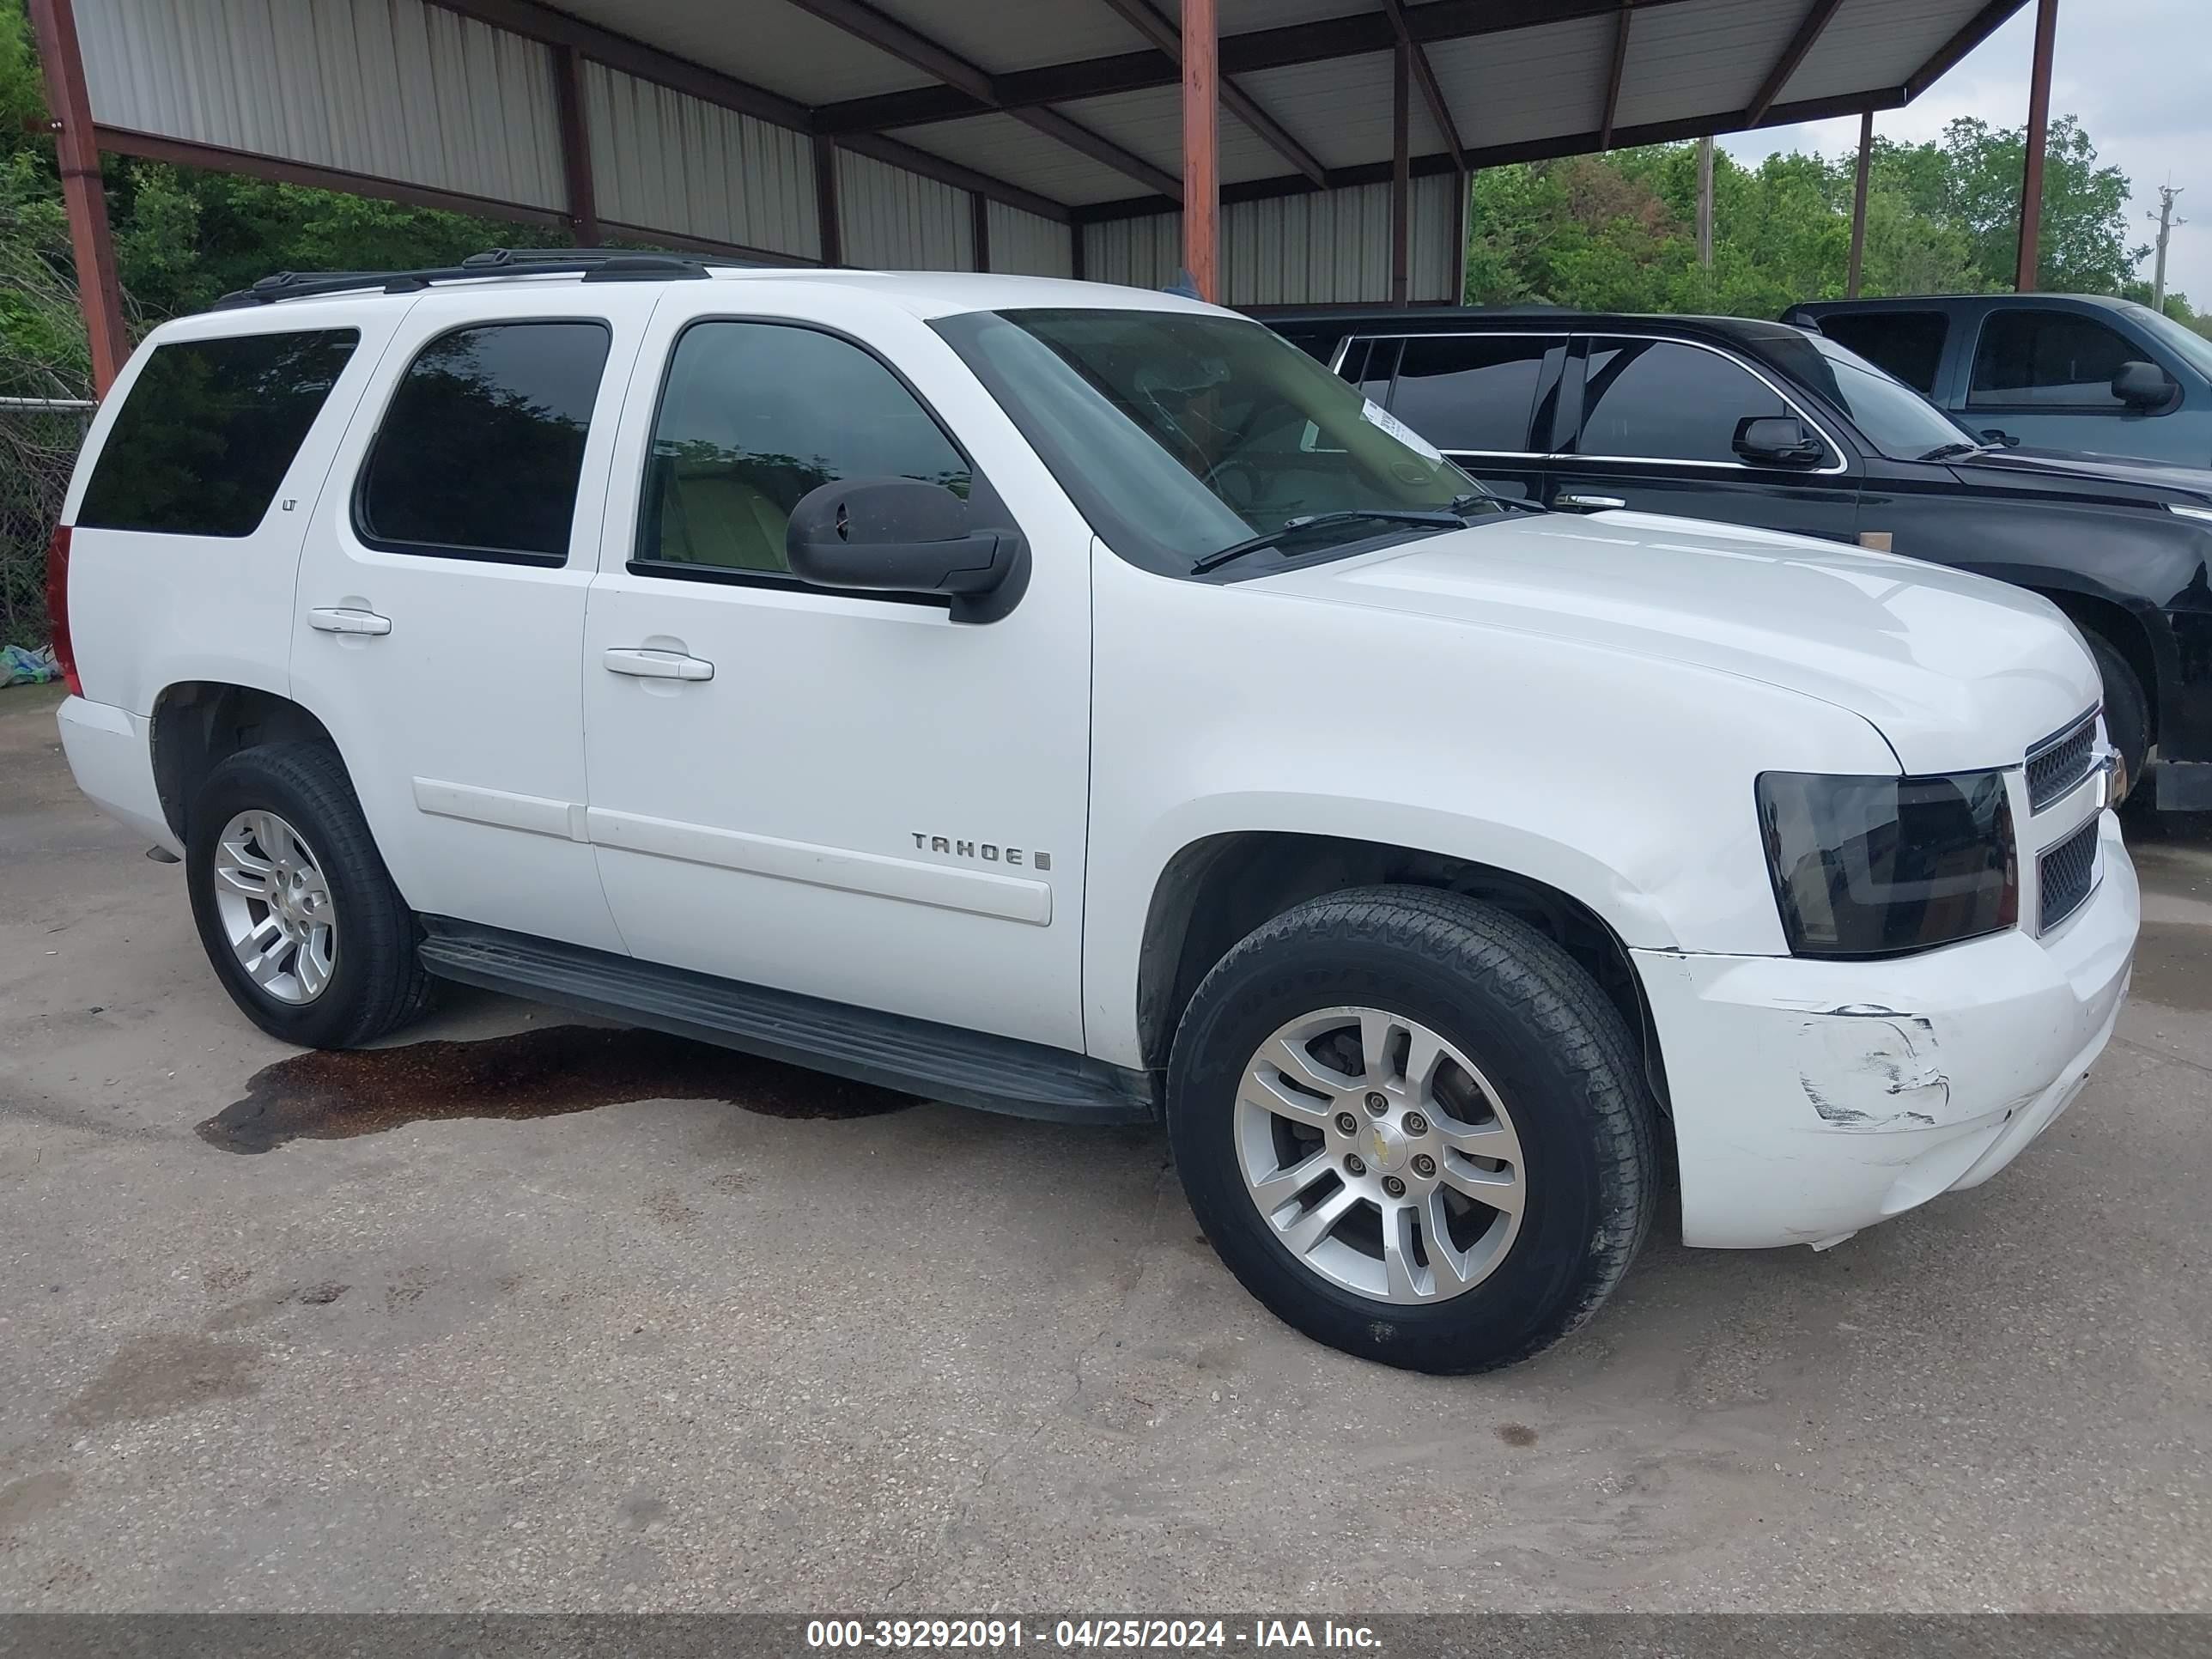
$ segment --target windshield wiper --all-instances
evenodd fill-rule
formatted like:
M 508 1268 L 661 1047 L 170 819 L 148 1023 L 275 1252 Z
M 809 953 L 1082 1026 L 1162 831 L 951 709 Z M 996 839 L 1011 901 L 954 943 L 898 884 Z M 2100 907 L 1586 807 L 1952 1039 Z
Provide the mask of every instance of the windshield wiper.
M 1343 509 L 1287 519 L 1279 529 L 1234 543 L 1201 556 L 1190 566 L 1190 574 L 1205 574 L 1252 553 L 1277 546 L 1283 538 L 1315 529 L 1360 521 L 1403 523 L 1453 529 L 1463 527 L 1467 520 L 1456 511 L 1428 511 L 1391 509 Z
M 1547 514 L 1550 510 L 1537 501 L 1522 497 L 1511 497 L 1483 493 L 1468 493 L 1455 498 L 1449 505 L 1451 511 L 1463 515 L 1480 506 L 1492 506 L 1501 509 Z
M 1941 461 L 1984 453 L 1990 446 L 1966 441 L 1955 441 L 1938 446 L 1916 458 L 1919 462 Z

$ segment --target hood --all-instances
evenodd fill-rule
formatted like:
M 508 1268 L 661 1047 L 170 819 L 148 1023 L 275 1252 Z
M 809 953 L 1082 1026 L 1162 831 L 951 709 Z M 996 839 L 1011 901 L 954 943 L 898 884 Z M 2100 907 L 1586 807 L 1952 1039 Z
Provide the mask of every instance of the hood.
M 2040 597 L 1982 577 L 1816 539 L 1635 512 L 1507 516 L 1378 552 L 1258 579 L 1253 585 L 1315 599 L 1547 635 L 1699 666 L 1798 691 L 1862 714 L 1881 732 L 1909 774 L 1933 773 L 2016 764 L 2030 744 L 2064 726 L 2100 699 L 2098 672 L 2071 624 Z
M 2172 463 L 2093 453 L 2021 448 L 1989 451 L 1949 463 L 1966 481 L 2013 479 L 2063 486 L 2067 483 L 2118 484 L 2151 489 L 2192 505 L 2212 504 L 2212 468 L 2196 468 Z

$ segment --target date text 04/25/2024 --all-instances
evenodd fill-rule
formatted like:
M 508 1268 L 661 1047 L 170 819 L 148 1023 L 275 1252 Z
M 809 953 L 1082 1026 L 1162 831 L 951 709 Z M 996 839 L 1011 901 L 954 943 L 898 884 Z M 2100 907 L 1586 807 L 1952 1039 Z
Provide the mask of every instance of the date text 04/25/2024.
M 811 1649 L 889 1649 L 1000 1650 L 1035 1646 L 1068 1650 L 1152 1650 L 1223 1649 L 1374 1651 L 1381 1645 L 1376 1633 L 1366 1626 L 1300 1619 L 1263 1619 L 1237 1625 L 1220 1619 L 1116 1618 L 1062 1619 L 1049 1624 L 1018 1619 L 818 1620 L 807 1623 L 806 1644 Z

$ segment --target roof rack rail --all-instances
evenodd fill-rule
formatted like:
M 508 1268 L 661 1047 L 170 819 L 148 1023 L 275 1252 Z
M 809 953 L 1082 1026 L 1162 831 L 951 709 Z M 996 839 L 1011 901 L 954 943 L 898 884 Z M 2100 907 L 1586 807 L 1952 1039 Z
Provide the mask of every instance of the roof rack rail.
M 250 288 L 222 295 L 212 308 L 225 309 L 376 288 L 391 294 L 419 292 L 437 283 L 476 281 L 502 275 L 580 275 L 585 282 L 612 282 L 704 279 L 710 262 L 698 257 L 610 250 L 492 248 L 468 256 L 458 265 L 388 271 L 282 271 L 258 279 Z

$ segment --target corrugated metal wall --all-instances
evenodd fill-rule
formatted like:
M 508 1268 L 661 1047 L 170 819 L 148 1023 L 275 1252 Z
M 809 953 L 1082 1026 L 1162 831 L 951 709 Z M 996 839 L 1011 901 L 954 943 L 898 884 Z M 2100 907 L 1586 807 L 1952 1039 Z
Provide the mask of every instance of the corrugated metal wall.
M 1182 222 L 1178 214 L 1167 213 L 1111 221 L 1079 227 L 1084 239 L 1084 275 L 1087 280 L 1151 289 L 1165 287 L 1175 282 L 1182 260 Z
M 602 220 L 814 259 L 821 253 L 811 141 L 805 137 L 588 61 L 581 70 L 597 208 Z
M 1021 275 L 1066 277 L 1073 276 L 1073 239 L 1071 227 L 1024 210 L 994 202 L 988 204 L 990 265 L 993 271 Z
M 971 200 L 966 192 L 842 149 L 837 152 L 841 223 L 845 264 L 881 269 L 973 270 Z
M 1223 302 L 1235 306 L 1388 302 L 1391 296 L 1391 191 L 1386 183 L 1227 204 L 1221 214 Z M 1173 283 L 1182 265 L 1182 228 L 1179 215 L 1164 214 L 1085 226 L 1085 276 L 1092 280 L 1155 289 Z M 1409 200 L 1409 301 L 1431 303 L 1455 300 L 1456 184 L 1451 174 L 1413 179 Z
M 550 54 L 535 42 L 410 0 L 75 0 L 92 108 L 101 124 L 543 208 L 562 208 L 565 198 Z

